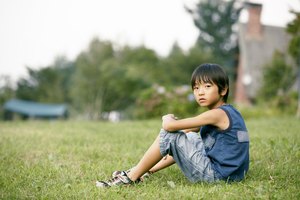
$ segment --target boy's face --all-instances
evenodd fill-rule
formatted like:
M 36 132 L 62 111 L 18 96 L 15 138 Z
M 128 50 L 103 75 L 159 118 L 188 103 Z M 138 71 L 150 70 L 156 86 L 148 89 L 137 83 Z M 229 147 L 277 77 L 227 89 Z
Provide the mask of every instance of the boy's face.
M 219 93 L 219 89 L 217 85 L 216 84 L 207 82 L 207 83 L 200 82 L 196 82 L 195 86 L 193 88 L 194 95 L 195 99 L 199 105 L 203 107 L 207 107 L 210 109 L 216 108 L 224 104 L 223 97 L 226 93 L 226 90 Z

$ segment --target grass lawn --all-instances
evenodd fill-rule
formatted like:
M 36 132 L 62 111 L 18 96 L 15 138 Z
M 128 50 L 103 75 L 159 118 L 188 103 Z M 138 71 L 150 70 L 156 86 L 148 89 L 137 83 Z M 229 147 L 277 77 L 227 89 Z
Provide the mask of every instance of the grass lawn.
M 250 170 L 245 180 L 238 183 L 227 184 L 222 182 L 213 184 L 202 183 L 192 184 L 184 177 L 176 165 L 155 174 L 145 182 L 132 187 L 126 187 L 105 189 L 95 188 L 95 179 L 109 179 L 112 171 L 119 169 L 127 169 L 135 164 L 159 132 L 161 121 L 131 121 L 114 124 L 106 122 L 50 121 L 0 122 L 0 199 L 231 199 L 300 199 L 300 121 L 292 117 L 280 118 L 269 118 L 251 119 L 246 121 L 250 134 L 251 145 L 250 150 L 251 156 Z

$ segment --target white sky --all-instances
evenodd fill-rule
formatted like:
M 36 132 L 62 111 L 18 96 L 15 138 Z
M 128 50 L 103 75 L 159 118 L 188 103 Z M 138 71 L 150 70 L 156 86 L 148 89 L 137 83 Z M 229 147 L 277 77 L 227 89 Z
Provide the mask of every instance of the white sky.
M 0 0 L 0 75 L 9 75 L 14 81 L 26 74 L 26 66 L 33 68 L 44 67 L 53 63 L 56 56 L 64 55 L 70 60 L 74 60 L 79 53 L 87 48 L 89 43 L 93 37 L 109 40 L 119 45 L 127 44 L 134 46 L 143 44 L 147 47 L 154 50 L 161 55 L 166 55 L 175 41 L 184 49 L 187 49 L 193 45 L 198 35 L 198 30 L 194 25 L 191 17 L 184 9 L 184 4 L 190 6 L 194 4 L 198 0 Z M 300 0 L 256 0 L 255 2 L 264 2 L 262 22 L 273 25 L 283 26 L 294 17 L 288 13 L 289 8 L 294 8 L 300 10 Z

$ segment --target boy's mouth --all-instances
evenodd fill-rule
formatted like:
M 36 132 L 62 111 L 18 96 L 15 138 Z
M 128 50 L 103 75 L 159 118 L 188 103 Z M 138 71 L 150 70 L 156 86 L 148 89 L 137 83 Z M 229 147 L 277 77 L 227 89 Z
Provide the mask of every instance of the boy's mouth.
M 199 101 L 200 102 L 206 101 L 206 99 L 204 98 L 200 98 Z

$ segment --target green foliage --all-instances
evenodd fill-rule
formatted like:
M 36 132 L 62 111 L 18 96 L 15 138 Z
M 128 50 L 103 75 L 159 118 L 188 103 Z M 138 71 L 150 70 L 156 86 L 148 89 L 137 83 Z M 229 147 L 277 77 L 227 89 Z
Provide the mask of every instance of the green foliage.
M 27 67 L 29 77 L 20 79 L 17 83 L 16 97 L 21 99 L 38 101 L 43 102 L 60 103 L 65 102 L 70 103 L 69 93 L 68 93 L 70 86 L 70 78 L 74 69 L 74 66 L 72 62 L 66 61 L 66 59 L 62 57 L 58 57 L 55 61 L 53 65 L 37 70 Z
M 176 86 L 184 84 L 186 84 L 190 77 L 191 72 L 190 67 L 187 62 L 188 59 L 187 56 L 177 43 L 174 43 L 174 44 L 169 54 L 166 58 L 162 59 L 162 71 L 163 69 L 162 77 L 164 80 L 160 83 L 164 84 L 168 84 Z
M 175 87 L 171 89 L 167 90 L 161 86 L 156 86 L 145 90 L 144 90 L 137 100 L 137 109 L 135 109 L 134 117 L 139 119 L 152 118 L 158 118 L 166 114 L 171 113 L 175 114 L 177 117 L 181 118 L 189 116 L 194 115 L 198 112 L 199 107 L 197 103 L 193 99 L 190 95 L 192 95 L 189 86 Z
M 5 76 L 0 76 L 0 105 L 2 105 L 8 100 L 14 97 L 14 91 L 11 79 L 9 78 L 11 77 Z
M 209 62 L 213 62 L 214 60 L 210 53 L 206 52 L 200 47 L 196 45 L 185 52 L 175 43 L 169 54 L 166 58 L 161 58 L 161 63 L 160 76 L 162 80 L 158 84 L 175 87 L 185 85 L 190 83 L 190 78 L 192 73 L 196 67 L 203 63 Z
M 295 71 L 292 66 L 286 64 L 285 60 L 285 56 L 281 53 L 275 51 L 272 61 L 266 65 L 263 69 L 263 84 L 259 92 L 259 96 L 265 101 L 268 101 L 269 104 L 274 104 L 273 106 L 283 109 L 290 106 L 291 100 L 288 95 L 290 93 L 290 89 L 295 82 L 296 75 Z
M 0 120 L 3 119 L 5 114 L 4 113 L 3 106 L 5 102 L 15 97 L 15 92 L 10 77 L 6 76 L 0 76 Z
M 263 69 L 263 85 L 261 89 L 261 94 L 267 101 L 275 96 L 280 95 L 280 93 L 284 94 L 288 92 L 290 88 L 295 81 L 295 73 L 292 67 L 285 62 L 285 57 L 282 53 L 278 52 L 274 52 L 274 54 L 271 62 L 266 65 Z
M 90 119 L 99 118 L 103 108 L 104 99 L 105 99 L 109 90 L 108 85 L 109 84 L 113 74 L 120 74 L 120 69 L 114 59 L 114 53 L 112 45 L 110 42 L 102 41 L 97 40 L 99 39 L 93 39 L 90 44 L 89 48 L 86 52 L 82 52 L 78 57 L 76 61 L 76 68 L 75 73 L 73 79 L 73 85 L 71 93 L 74 100 L 74 104 L 76 108 L 87 113 Z
M 157 71 L 156 69 L 150 71 L 151 68 L 155 66 L 158 60 L 154 52 L 143 47 L 135 49 L 131 49 L 127 47 L 119 51 L 114 50 L 112 43 L 94 39 L 90 44 L 89 50 L 79 55 L 76 62 L 76 72 L 74 78 L 74 87 L 72 92 L 75 103 L 75 106 L 88 115 L 89 119 L 100 119 L 104 111 L 118 110 L 122 111 L 124 110 L 134 103 L 137 93 L 147 86 L 150 81 L 153 81 L 153 73 Z
M 65 122 L 55 121 L 38 121 L 6 123 L 0 123 L 0 199 L 146 199 L 239 199 L 299 199 L 300 171 L 300 138 L 299 134 L 300 126 L 299 120 L 292 117 L 266 118 L 252 119 L 246 121 L 250 136 L 250 170 L 243 182 L 227 184 L 223 182 L 213 184 L 203 183 L 190 183 L 184 176 L 179 168 L 175 165 L 154 174 L 143 183 L 130 187 L 103 189 L 95 188 L 95 180 L 109 179 L 113 170 L 127 169 L 135 165 L 158 134 L 162 121 L 142 121 L 114 123 L 69 121 Z
M 129 76 L 132 78 L 143 80 L 143 82 L 150 83 L 156 82 L 157 81 L 161 81 L 160 74 L 160 67 L 159 69 L 160 58 L 156 55 L 155 51 L 154 51 L 143 46 L 136 47 L 132 47 L 126 46 L 125 47 L 121 49 L 117 52 L 118 56 L 117 58 L 122 66 L 128 71 Z

